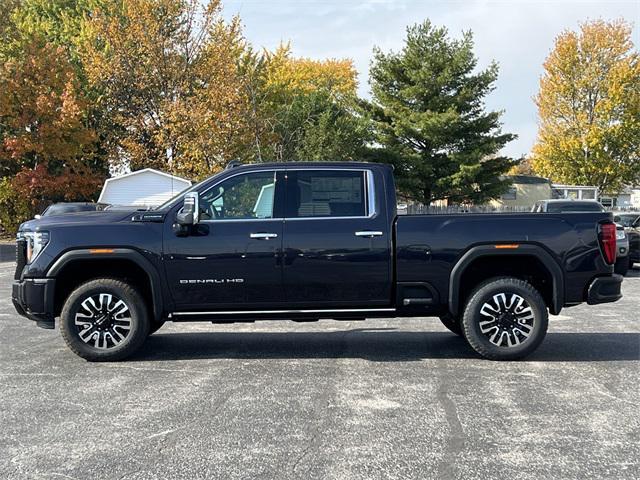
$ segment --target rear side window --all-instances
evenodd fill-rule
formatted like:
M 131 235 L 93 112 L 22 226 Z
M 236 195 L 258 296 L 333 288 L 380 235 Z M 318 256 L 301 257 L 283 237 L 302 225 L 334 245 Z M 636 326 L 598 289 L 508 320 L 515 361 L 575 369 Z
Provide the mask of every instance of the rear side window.
M 301 170 L 287 172 L 287 184 L 286 217 L 291 218 L 336 217 L 358 217 L 367 215 L 367 202 L 366 173 L 362 171 Z

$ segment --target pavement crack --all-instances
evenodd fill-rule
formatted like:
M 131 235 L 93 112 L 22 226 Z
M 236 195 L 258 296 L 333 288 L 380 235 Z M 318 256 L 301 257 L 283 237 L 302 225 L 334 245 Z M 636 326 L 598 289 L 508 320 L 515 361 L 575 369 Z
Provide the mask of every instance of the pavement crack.
M 320 426 L 317 426 L 312 436 L 307 445 L 300 454 L 295 461 L 292 468 L 292 472 L 295 474 L 298 468 L 302 461 L 306 458 L 308 454 L 313 448 L 317 447 L 317 441 L 319 434 L 320 430 Z
M 455 468 L 459 455 L 465 448 L 467 440 L 467 436 L 462 426 L 455 401 L 451 399 L 446 389 L 444 382 L 440 382 L 436 395 L 437 399 L 444 409 L 445 416 L 449 429 L 449 434 L 443 450 L 443 455 L 438 467 L 438 473 L 435 478 L 444 479 L 455 478 Z

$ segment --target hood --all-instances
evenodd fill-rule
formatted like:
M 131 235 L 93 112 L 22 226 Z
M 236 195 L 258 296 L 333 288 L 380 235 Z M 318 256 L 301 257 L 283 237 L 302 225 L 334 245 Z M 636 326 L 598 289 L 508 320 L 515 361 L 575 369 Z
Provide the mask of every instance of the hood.
M 57 226 L 79 224 L 86 225 L 105 224 L 131 220 L 129 219 L 136 213 L 140 212 L 133 207 L 131 210 L 95 211 L 67 213 L 58 215 L 45 216 L 38 219 L 33 219 L 20 224 L 19 231 L 30 231 L 41 230 L 49 228 L 54 228 Z

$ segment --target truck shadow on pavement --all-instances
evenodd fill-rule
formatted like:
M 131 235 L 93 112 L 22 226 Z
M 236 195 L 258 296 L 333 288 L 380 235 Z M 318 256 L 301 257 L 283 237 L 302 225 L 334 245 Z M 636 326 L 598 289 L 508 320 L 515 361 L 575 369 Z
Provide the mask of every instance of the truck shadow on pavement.
M 197 359 L 303 359 L 326 358 L 358 358 L 376 362 L 415 361 L 426 359 L 479 359 L 463 339 L 447 332 L 421 332 L 397 331 L 391 328 L 373 329 L 364 328 L 332 332 L 235 332 L 159 333 L 150 337 L 138 353 L 129 360 L 136 361 L 155 361 Z M 616 333 L 549 333 L 540 348 L 529 357 L 526 361 L 547 362 L 640 361 L 640 333 Z
M 640 278 L 640 267 L 634 267 L 634 268 L 629 270 L 625 276 L 627 278 Z

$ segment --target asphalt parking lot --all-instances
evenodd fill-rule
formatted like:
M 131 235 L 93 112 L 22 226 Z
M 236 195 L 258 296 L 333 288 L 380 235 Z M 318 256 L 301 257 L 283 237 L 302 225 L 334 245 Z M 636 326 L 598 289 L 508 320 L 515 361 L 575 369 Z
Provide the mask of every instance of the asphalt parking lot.
M 558 317 L 553 317 L 548 336 L 540 349 L 526 361 L 503 363 L 480 360 L 462 340 L 445 330 L 436 319 L 379 320 L 301 324 L 282 322 L 226 325 L 196 324 L 168 324 L 148 340 L 142 351 L 127 363 L 89 364 L 66 350 L 58 331 L 43 330 L 15 314 L 10 302 L 12 263 L 0 263 L 0 478 L 5 479 L 379 479 L 497 479 L 640 479 L 640 270 L 634 270 L 624 283 L 624 298 L 616 304 L 567 309 Z

